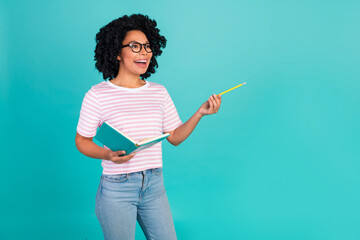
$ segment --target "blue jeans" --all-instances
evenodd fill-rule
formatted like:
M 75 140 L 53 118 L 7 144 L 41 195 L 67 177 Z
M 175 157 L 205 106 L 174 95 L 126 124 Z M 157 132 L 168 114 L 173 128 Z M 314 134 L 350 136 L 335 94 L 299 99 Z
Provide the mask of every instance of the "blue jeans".
M 166 240 L 170 240 L 177 239 L 171 212 L 163 180 L 162 167 L 133 173 L 110 175 L 102 174 L 96 197 L 96 205 L 95 212 L 101 226 L 105 240 L 134 240 L 135 236 L 136 220 L 137 220 L 143 231 L 147 239 Z

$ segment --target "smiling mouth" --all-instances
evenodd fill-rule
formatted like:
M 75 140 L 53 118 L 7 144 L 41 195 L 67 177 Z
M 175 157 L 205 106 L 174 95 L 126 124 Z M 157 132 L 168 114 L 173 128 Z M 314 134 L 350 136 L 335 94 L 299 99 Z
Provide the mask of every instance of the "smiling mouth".
M 148 60 L 144 59 L 140 59 L 142 60 L 135 60 L 134 63 L 138 66 L 143 68 L 147 66 L 147 64 Z
M 137 64 L 146 65 L 148 63 L 144 62 L 134 62 Z

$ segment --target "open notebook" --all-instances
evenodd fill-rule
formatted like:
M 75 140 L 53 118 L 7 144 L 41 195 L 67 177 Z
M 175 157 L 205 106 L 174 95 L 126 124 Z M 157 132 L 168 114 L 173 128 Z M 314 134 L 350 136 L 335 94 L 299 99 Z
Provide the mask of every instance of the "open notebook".
M 171 135 L 168 133 L 141 140 L 137 142 L 130 137 L 115 128 L 108 123 L 104 121 L 100 128 L 98 128 L 95 138 L 102 143 L 107 147 L 113 151 L 126 151 L 125 155 L 145 149 L 152 146 Z

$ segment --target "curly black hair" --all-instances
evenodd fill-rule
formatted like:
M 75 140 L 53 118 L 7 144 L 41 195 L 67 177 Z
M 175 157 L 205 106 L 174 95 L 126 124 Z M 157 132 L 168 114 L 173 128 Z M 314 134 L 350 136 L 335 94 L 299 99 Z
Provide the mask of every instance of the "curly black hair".
M 96 44 L 94 60 L 96 61 L 95 66 L 103 75 L 104 80 L 113 79 L 117 75 L 119 68 L 119 61 L 116 59 L 121 50 L 123 41 L 128 31 L 133 30 L 139 30 L 143 32 L 149 40 L 153 54 L 153 56 L 150 61 L 149 67 L 145 73 L 140 75 L 142 80 L 148 78 L 151 74 L 155 73 L 155 69 L 158 65 L 156 58 L 162 54 L 161 48 L 166 48 L 166 38 L 158 33 L 161 31 L 156 27 L 157 25 L 156 21 L 150 19 L 147 15 L 137 14 L 133 14 L 130 16 L 125 15 L 112 21 L 100 29 L 100 30 L 96 35 Z

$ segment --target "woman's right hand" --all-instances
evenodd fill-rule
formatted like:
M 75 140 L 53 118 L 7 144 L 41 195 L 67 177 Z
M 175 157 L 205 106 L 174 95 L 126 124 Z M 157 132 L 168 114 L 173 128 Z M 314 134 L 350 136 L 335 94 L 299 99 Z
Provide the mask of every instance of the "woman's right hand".
M 117 164 L 120 164 L 128 161 L 136 155 L 136 153 L 134 152 L 128 155 L 122 156 L 118 156 L 121 155 L 122 155 L 126 153 L 125 151 L 115 151 L 115 152 L 109 149 L 107 149 L 107 160 L 109 160 Z

